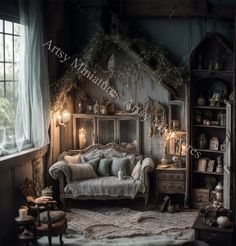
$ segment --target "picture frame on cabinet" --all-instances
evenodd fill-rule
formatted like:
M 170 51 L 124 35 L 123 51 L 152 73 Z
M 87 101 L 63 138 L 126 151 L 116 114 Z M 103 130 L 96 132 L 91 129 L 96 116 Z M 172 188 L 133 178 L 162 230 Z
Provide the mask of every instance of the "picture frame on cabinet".
M 197 171 L 205 172 L 207 167 L 208 159 L 206 158 L 200 158 L 199 160 L 198 158 L 197 167 Z
M 206 171 L 209 172 L 213 172 L 215 164 L 215 160 L 209 160 L 208 162 Z

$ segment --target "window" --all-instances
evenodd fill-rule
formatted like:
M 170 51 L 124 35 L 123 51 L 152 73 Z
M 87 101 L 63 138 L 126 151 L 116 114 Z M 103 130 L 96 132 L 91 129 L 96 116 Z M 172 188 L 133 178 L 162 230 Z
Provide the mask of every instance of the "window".
M 15 114 L 16 110 L 18 93 L 19 77 L 20 40 L 20 24 L 0 19 L 0 147 L 7 148 L 7 145 L 12 146 L 14 143 L 15 129 L 14 131 L 15 121 Z M 0 150 L 0 157 L 1 155 L 1 148 Z

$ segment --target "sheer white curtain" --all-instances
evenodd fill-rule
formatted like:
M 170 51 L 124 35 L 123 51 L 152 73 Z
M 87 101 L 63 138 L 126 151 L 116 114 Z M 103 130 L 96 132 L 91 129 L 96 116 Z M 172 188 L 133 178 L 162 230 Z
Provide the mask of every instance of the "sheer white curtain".
M 15 132 L 17 148 L 20 152 L 27 142 L 31 142 L 35 147 L 47 145 L 49 143 L 48 128 L 49 128 L 50 100 L 47 63 L 47 59 L 42 44 L 44 43 L 43 36 L 42 10 L 41 1 L 26 1 L 20 0 L 20 17 L 22 26 L 23 26 L 21 34 L 21 56 L 20 71 L 19 98 L 16 115 Z

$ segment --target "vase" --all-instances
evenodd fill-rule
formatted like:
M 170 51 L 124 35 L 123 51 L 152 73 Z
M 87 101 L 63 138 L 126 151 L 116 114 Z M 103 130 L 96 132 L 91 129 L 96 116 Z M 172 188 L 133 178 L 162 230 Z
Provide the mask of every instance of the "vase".
M 216 198 L 218 202 L 223 202 L 223 184 L 220 182 L 218 182 L 217 186 L 215 188 L 216 194 Z
M 204 106 L 206 101 L 204 97 L 201 95 L 197 98 L 197 105 L 200 106 Z
M 216 172 L 221 173 L 223 173 L 223 171 L 222 158 L 223 157 L 219 156 L 217 158 L 217 163 Z
M 119 168 L 118 174 L 118 178 L 119 180 L 123 180 L 123 171 L 120 169 Z
M 212 150 L 218 150 L 219 148 L 219 139 L 216 137 L 212 137 L 210 140 L 210 144 L 209 149 Z
M 208 143 L 207 138 L 205 134 L 200 134 L 198 137 L 198 147 L 201 149 L 205 149 L 206 148 Z
M 220 229 L 221 228 L 227 228 L 227 227 L 231 226 L 231 222 L 229 218 L 226 216 L 219 216 L 217 219 L 217 223 Z

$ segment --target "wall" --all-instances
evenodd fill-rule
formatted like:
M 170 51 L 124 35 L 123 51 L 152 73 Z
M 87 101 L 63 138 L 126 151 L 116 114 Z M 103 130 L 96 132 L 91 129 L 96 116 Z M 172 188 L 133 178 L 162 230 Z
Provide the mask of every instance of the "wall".
M 20 193 L 20 188 L 24 181 L 26 177 L 33 180 L 33 166 L 37 165 L 40 171 L 40 179 L 43 185 L 45 180 L 42 175 L 44 171 L 46 160 L 45 155 L 47 151 L 47 148 L 42 149 L 38 149 L 34 148 L 29 150 L 22 151 L 22 153 L 18 154 L 11 155 L 11 158 L 8 156 L 0 158 L 0 200 L 1 198 L 0 207 L 1 228 L 0 233 L 0 245 L 15 245 L 16 241 L 16 224 L 14 218 L 18 216 L 18 208 L 26 203 Z
M 168 54 L 171 60 L 174 64 L 179 65 L 188 63 L 188 57 L 191 51 L 200 41 L 206 32 L 211 31 L 219 32 L 225 35 L 229 40 L 233 41 L 233 27 L 228 22 L 220 21 L 215 19 L 191 18 L 138 18 L 130 20 L 136 24 L 135 28 L 142 29 L 145 34 L 152 40 L 154 40 L 161 45 Z M 101 6 L 92 1 L 94 3 L 86 5 L 83 1 L 84 6 L 76 2 L 72 2 L 70 10 L 70 37 L 70 49 L 66 51 L 71 54 L 80 53 L 86 45 L 97 29 L 98 21 L 102 15 Z M 116 103 L 122 108 L 124 103 L 129 99 L 133 98 L 135 102 L 143 104 L 148 95 L 156 101 L 160 101 L 168 112 L 169 95 L 167 91 L 159 85 L 154 85 L 148 76 L 144 74 L 143 80 L 139 80 L 134 84 L 130 85 L 124 89 L 124 94 L 122 95 L 123 90 L 122 85 L 123 81 L 113 81 L 121 96 Z M 149 123 L 144 121 L 142 134 L 143 138 L 142 147 L 144 154 L 150 154 L 149 149 L 158 162 L 162 155 L 159 136 L 154 137 L 150 140 L 147 136 Z M 82 82 L 78 81 L 78 85 L 82 87 L 87 94 L 93 98 L 98 98 L 103 97 L 107 99 L 111 99 L 105 94 L 95 85 L 88 81 Z M 60 129 L 60 145 L 57 152 L 68 149 L 72 147 L 71 125 L 66 129 Z M 71 108 L 73 106 L 69 104 Z

